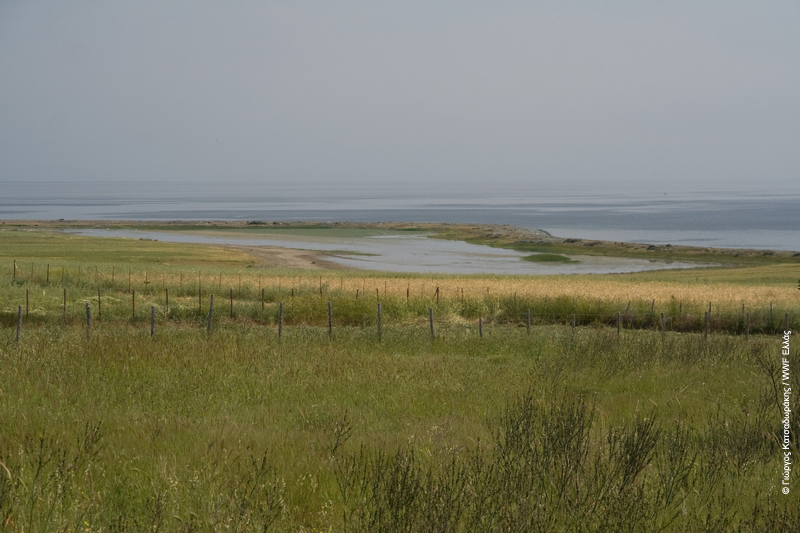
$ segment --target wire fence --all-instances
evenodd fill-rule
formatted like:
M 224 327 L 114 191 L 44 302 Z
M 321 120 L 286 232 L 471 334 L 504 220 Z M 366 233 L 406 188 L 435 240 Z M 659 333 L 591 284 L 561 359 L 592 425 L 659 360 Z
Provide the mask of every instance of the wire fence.
M 440 287 L 425 280 L 417 280 L 414 289 L 409 280 L 367 289 L 366 278 L 361 288 L 352 288 L 353 283 L 336 285 L 335 280 L 307 276 L 258 278 L 257 291 L 252 285 L 254 275 L 226 274 L 225 281 L 235 281 L 235 285 L 223 289 L 223 273 L 212 276 L 206 271 L 192 272 L 172 269 L 167 273 L 140 268 L 135 276 L 132 268 L 72 268 L 31 265 L 29 272 L 23 272 L 14 261 L 9 287 L 0 289 L 0 325 L 17 328 L 17 337 L 24 324 L 44 324 L 59 320 L 64 324 L 85 323 L 88 331 L 92 324 L 115 322 L 148 323 L 154 335 L 157 323 L 194 322 L 211 332 L 215 323 L 232 321 L 274 326 L 280 337 L 284 327 L 295 325 L 327 326 L 331 337 L 334 326 L 375 327 L 379 338 L 384 326 L 429 322 L 430 336 L 436 338 L 436 324 L 458 324 L 476 329 L 480 338 L 495 325 L 524 327 L 529 332 L 532 327 L 559 325 L 570 328 L 587 327 L 616 328 L 618 333 L 624 330 L 656 330 L 666 332 L 722 333 L 732 335 L 774 334 L 797 327 L 798 307 L 778 309 L 775 305 L 733 307 L 730 301 L 718 307 L 711 302 L 701 307 L 695 303 L 638 298 L 624 302 L 585 297 L 541 296 L 496 291 L 491 294 L 488 287 L 465 291 L 463 287 L 449 290 L 446 298 Z
M 536 327 L 559 325 L 572 329 L 589 327 L 616 328 L 617 335 L 626 330 L 654 330 L 665 332 L 741 335 L 776 334 L 797 327 L 787 310 L 779 319 L 775 310 L 753 312 L 745 311 L 744 316 L 725 313 L 684 314 L 676 316 L 656 312 L 637 314 L 629 312 L 539 312 L 531 308 L 518 311 L 495 308 L 492 316 L 479 316 L 471 318 L 453 314 L 452 306 L 440 315 L 436 304 L 430 305 L 424 314 L 407 309 L 398 313 L 397 304 L 380 302 L 358 306 L 347 306 L 339 316 L 333 301 L 320 299 L 316 303 L 316 310 L 308 301 L 296 307 L 290 302 L 258 302 L 237 300 L 231 297 L 218 299 L 214 293 L 207 296 L 208 305 L 201 302 L 188 313 L 184 304 L 169 309 L 167 292 L 161 305 L 150 304 L 151 297 L 137 306 L 137 292 L 131 291 L 129 305 L 112 295 L 98 294 L 95 298 L 79 297 L 68 301 L 65 289 L 62 309 L 44 309 L 38 305 L 31 314 L 30 295 L 10 313 L 6 307 L 0 315 L 0 323 L 16 328 L 16 340 L 20 338 L 23 324 L 42 325 L 55 322 L 67 325 L 84 324 L 88 332 L 97 323 L 116 323 L 149 324 L 150 334 L 155 335 L 157 324 L 194 322 L 211 332 L 216 324 L 249 323 L 275 328 L 279 338 L 287 327 L 294 325 L 328 327 L 328 336 L 332 338 L 334 327 L 372 327 L 379 339 L 385 327 L 420 324 L 427 318 L 431 337 L 435 339 L 437 325 L 454 325 L 476 329 L 479 338 L 491 333 L 492 326 L 516 326 L 529 332 Z M 130 305 L 128 316 L 120 312 L 120 307 Z

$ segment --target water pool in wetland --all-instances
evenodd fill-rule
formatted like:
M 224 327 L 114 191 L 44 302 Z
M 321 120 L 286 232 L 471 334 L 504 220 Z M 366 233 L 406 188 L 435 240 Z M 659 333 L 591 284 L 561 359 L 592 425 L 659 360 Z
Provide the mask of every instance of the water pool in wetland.
M 159 241 L 219 245 L 280 247 L 316 251 L 324 254 L 327 259 L 345 267 L 406 273 L 493 274 L 503 275 L 594 274 L 631 272 L 662 269 L 691 268 L 700 265 L 687 262 L 673 262 L 589 256 L 570 256 L 575 262 L 566 263 L 525 261 L 526 253 L 459 241 L 429 238 L 428 234 L 386 231 L 341 232 L 311 231 L 240 232 L 232 231 L 164 231 L 85 229 L 69 232 L 85 236 L 151 239 Z

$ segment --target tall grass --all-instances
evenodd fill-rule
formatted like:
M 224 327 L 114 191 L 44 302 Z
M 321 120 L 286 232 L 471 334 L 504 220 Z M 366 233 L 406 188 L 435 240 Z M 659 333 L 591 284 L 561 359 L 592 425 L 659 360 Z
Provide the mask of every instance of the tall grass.
M 339 328 L 331 341 L 324 327 L 296 325 L 279 340 L 273 331 L 249 322 L 219 323 L 210 335 L 186 322 L 166 326 L 153 338 L 137 324 L 100 323 L 89 339 L 81 326 L 33 325 L 19 344 L 10 329 L 0 332 L 0 510 L 6 531 L 138 531 L 295 530 L 312 531 L 612 531 L 787 531 L 798 524 L 797 498 L 779 495 L 781 458 L 775 436 L 781 424 L 771 377 L 778 348 L 775 339 L 667 333 L 631 332 L 618 339 L 613 329 L 537 327 L 528 336 L 523 328 L 500 326 L 481 340 L 460 324 L 445 325 L 434 342 L 424 334 L 424 325 L 406 324 L 387 329 L 382 342 L 358 325 Z M 799 429 L 797 416 L 792 419 L 794 439 Z M 798 360 L 795 347 L 790 358 L 794 369 Z

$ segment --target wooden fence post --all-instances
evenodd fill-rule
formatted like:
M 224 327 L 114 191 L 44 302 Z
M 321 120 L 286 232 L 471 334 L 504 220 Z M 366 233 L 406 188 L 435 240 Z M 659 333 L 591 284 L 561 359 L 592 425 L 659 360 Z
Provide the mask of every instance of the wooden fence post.
M 483 328 L 482 317 L 479 317 L 479 337 L 482 338 L 483 336 Z
M 617 315 L 617 338 L 621 337 L 620 336 L 621 324 L 621 314 L 618 310 Z
M 46 282 L 49 283 L 50 266 L 51 265 L 47 264 Z
M 16 341 L 19 342 L 21 333 L 22 323 L 22 307 L 21 304 L 18 308 L 17 324 L 16 333 Z
M 99 288 L 98 289 L 98 298 L 97 296 L 98 302 L 98 320 L 101 316 L 101 292 Z
M 572 325 L 572 333 L 574 334 L 575 329 L 576 325 L 576 316 L 574 313 L 572 316 L 571 327 Z
M 710 312 L 706 310 L 705 315 L 705 331 L 704 338 L 707 338 L 709 331 L 710 323 L 709 325 L 710 319 Z
M 262 311 L 264 310 L 265 302 L 265 289 L 263 288 L 261 288 L 261 307 Z
M 210 304 L 207 323 L 207 332 L 209 333 L 211 332 L 213 315 L 214 298 L 214 294 L 212 293 L 210 297 Z
M 13 270 L 12 279 L 15 280 L 16 280 L 16 273 L 17 269 L 16 264 L 16 260 L 14 260 L 13 263 Z

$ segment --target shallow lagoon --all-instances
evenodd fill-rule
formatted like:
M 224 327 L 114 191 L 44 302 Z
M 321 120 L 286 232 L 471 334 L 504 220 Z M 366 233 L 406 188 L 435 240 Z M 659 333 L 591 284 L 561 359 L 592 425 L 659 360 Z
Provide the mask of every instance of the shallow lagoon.
M 587 256 L 569 256 L 578 263 L 539 263 L 522 260 L 529 254 L 510 250 L 449 240 L 430 238 L 426 234 L 385 231 L 353 237 L 290 233 L 286 232 L 238 234 L 231 231 L 219 232 L 154 231 L 97 229 L 86 229 L 69 232 L 86 236 L 149 239 L 170 242 L 248 246 L 275 246 L 324 252 L 327 259 L 347 267 L 362 269 L 409 273 L 484 274 L 510 275 L 585 274 L 619 273 L 663 269 L 698 267 L 698 263 L 657 261 Z

